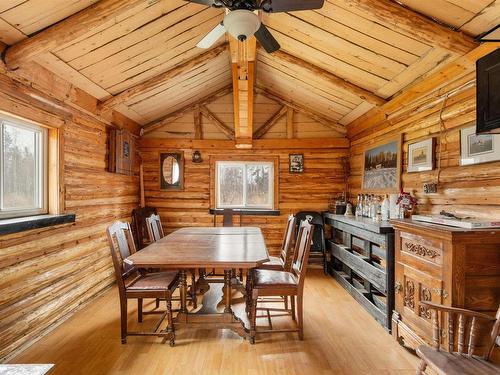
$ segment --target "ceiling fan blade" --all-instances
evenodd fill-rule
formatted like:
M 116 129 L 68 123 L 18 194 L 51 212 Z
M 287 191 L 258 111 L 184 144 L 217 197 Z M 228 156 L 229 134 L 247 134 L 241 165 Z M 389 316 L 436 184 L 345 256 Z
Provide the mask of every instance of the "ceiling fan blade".
M 184 0 L 186 1 L 199 4 L 205 5 L 210 7 L 213 6 L 214 2 L 214 0 Z
M 272 53 L 280 49 L 280 45 L 265 25 L 261 23 L 260 27 L 254 35 L 259 42 L 268 53 Z
M 318 9 L 322 8 L 324 4 L 324 0 L 264 0 L 261 4 L 262 9 L 267 12 L 274 13 L 279 12 L 298 11 L 303 10 Z
M 209 48 L 216 43 L 218 39 L 222 37 L 226 32 L 226 30 L 222 23 L 220 23 L 201 40 L 198 42 L 197 47 L 200 48 L 205 49 Z

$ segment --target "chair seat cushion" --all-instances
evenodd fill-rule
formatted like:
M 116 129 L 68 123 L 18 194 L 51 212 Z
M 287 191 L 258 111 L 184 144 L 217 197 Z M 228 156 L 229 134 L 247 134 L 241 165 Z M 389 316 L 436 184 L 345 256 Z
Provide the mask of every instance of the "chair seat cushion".
M 147 273 L 138 277 L 130 282 L 130 284 L 126 285 L 126 291 L 163 291 L 170 290 L 178 281 L 178 271 L 164 271 L 166 272 Z
M 269 257 L 269 261 L 259 266 L 259 269 L 261 269 L 276 270 L 280 271 L 284 270 L 284 265 L 283 261 L 280 257 L 270 256 Z
M 290 272 L 269 270 L 263 269 L 256 269 L 254 275 L 254 280 L 253 287 L 257 289 L 262 288 L 284 287 L 288 287 L 293 288 L 297 286 L 298 282 L 297 277 Z
M 480 374 L 484 375 L 493 374 L 500 374 L 500 366 L 499 366 L 476 357 L 470 357 L 456 353 L 452 354 L 444 351 L 439 351 L 427 346 L 420 346 L 417 350 L 418 355 L 427 362 L 428 366 L 436 371 L 440 374 L 448 374 L 452 375 L 456 374 L 467 375 L 475 375 Z

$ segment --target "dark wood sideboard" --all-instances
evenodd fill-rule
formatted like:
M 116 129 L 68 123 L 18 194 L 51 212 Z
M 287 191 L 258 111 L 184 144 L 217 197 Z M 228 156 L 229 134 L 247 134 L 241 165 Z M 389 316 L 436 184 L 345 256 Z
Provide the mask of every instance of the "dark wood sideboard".
M 407 348 L 415 349 L 418 345 L 432 342 L 431 313 L 419 302 L 427 301 L 494 314 L 500 303 L 500 230 L 483 229 L 477 230 L 469 230 L 407 220 L 391 220 L 395 230 L 395 310 L 393 315 L 392 336 Z M 443 337 L 443 345 L 447 345 L 447 338 Z
M 394 306 L 394 230 L 389 222 L 376 223 L 371 219 L 323 213 L 325 223 L 332 226 L 332 237 L 326 241 L 327 249 L 331 255 L 331 261 L 328 268 L 331 275 L 387 330 L 391 331 L 391 317 Z

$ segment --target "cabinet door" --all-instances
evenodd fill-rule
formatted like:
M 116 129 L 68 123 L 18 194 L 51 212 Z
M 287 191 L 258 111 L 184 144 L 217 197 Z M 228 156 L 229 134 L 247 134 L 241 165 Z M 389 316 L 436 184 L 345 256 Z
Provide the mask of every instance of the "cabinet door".
M 396 283 L 395 299 L 396 309 L 399 313 L 403 322 L 412 329 L 415 333 L 426 341 L 430 343 L 432 339 L 432 335 L 431 312 L 420 302 L 424 301 L 431 301 L 435 303 L 442 303 L 442 292 L 443 281 L 426 273 L 399 262 L 396 266 Z

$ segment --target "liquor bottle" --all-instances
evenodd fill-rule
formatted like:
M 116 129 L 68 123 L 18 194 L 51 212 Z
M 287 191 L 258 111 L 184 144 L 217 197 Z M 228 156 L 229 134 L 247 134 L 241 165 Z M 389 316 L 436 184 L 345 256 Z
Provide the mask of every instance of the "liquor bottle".
M 381 208 L 381 219 L 382 221 L 386 221 L 389 220 L 390 216 L 390 202 L 388 194 L 385 194 L 384 200 L 383 200 Z
M 356 206 L 355 215 L 357 217 L 361 217 L 362 215 L 362 195 L 360 194 L 358 194 L 357 198 L 357 202 Z

